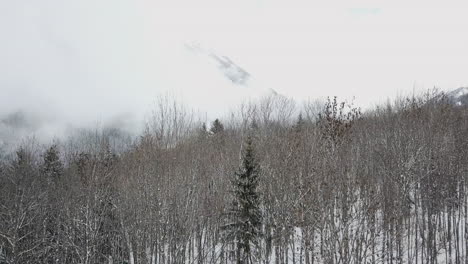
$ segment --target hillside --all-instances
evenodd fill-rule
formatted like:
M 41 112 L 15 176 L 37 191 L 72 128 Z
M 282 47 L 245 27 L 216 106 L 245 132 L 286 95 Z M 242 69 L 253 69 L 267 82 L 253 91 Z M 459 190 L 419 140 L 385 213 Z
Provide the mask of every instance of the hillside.
M 465 263 L 468 250 L 468 195 L 468 110 L 464 104 L 452 104 L 437 95 L 412 98 L 362 113 L 355 108 L 331 98 L 318 113 L 314 105 L 297 106 L 281 97 L 269 97 L 255 104 L 246 104 L 227 119 L 220 119 L 208 125 L 192 121 L 190 114 L 171 102 L 156 109 L 145 131 L 136 140 L 126 142 L 125 148 L 116 148 L 116 138 L 110 133 L 98 130 L 44 146 L 27 143 L 18 148 L 15 157 L 2 157 L 0 168 L 0 263 L 236 263 L 236 259 L 248 259 L 255 263 L 292 264 L 330 263 Z M 250 203 L 260 210 L 257 218 L 260 227 L 253 236 L 249 235 L 248 250 L 240 242 L 246 228 L 234 229 L 232 223 L 251 223 L 238 215 L 237 206 Z M 258 187 L 249 189 L 258 198 L 246 203 L 240 197 L 240 186 L 249 182 L 237 177 L 253 170 L 258 174 Z M 245 154 L 247 135 L 251 139 L 250 154 Z M 250 164 L 259 164 L 247 170 L 241 169 Z M 462 95 L 459 90 L 452 95 Z

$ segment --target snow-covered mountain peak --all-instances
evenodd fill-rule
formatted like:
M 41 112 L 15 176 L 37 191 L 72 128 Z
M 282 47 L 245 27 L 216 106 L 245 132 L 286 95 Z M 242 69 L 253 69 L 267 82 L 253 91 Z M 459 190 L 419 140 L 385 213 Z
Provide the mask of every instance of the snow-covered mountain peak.
M 239 85 L 246 86 L 251 76 L 249 72 L 248 72 L 243 68 L 237 64 L 230 58 L 224 55 L 220 55 L 216 52 L 212 50 L 203 48 L 200 44 L 196 43 L 189 44 L 185 44 L 185 48 L 195 54 L 199 54 L 204 55 L 212 60 L 223 75 L 235 85 Z
M 226 86 L 227 90 L 231 90 L 244 97 L 252 97 L 256 98 L 260 97 L 279 96 L 280 94 L 272 88 L 265 85 L 248 71 L 243 67 L 228 56 L 212 49 L 205 48 L 200 44 L 196 42 L 184 44 L 187 51 L 194 55 L 200 56 L 201 60 L 200 61 L 199 67 L 204 68 L 210 68 L 210 69 L 220 73 L 224 78 L 224 79 L 229 81 Z M 218 76 L 203 76 L 208 79 L 218 78 Z

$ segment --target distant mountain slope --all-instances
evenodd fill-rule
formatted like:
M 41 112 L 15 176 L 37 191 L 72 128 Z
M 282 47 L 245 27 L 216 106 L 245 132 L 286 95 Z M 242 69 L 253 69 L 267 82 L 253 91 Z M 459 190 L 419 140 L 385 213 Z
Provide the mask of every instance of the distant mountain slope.
M 204 55 L 205 57 L 210 59 L 211 63 L 223 74 L 226 79 L 236 86 L 248 87 L 249 92 L 246 94 L 251 95 L 257 95 L 264 96 L 275 95 L 279 95 L 274 89 L 270 88 L 266 88 L 259 84 L 257 79 L 255 81 L 251 73 L 241 66 L 233 61 L 231 58 L 225 55 L 222 55 L 217 52 L 210 49 L 207 49 L 196 43 L 186 43 L 185 46 L 187 50 L 194 54 Z
M 448 98 L 449 96 L 450 101 L 459 106 L 463 105 L 466 106 L 468 105 L 468 87 L 461 87 L 447 93 Z
M 239 85 L 246 86 L 248 81 L 250 77 L 250 73 L 232 61 L 229 57 L 218 54 L 211 50 L 204 49 L 200 44 L 194 43 L 189 44 L 185 44 L 185 48 L 195 54 L 202 54 L 214 60 L 213 61 L 224 76 L 234 84 Z
M 249 80 L 250 74 L 242 68 L 234 63 L 231 59 L 225 56 L 219 56 L 213 53 L 209 55 L 220 64 L 219 65 L 218 67 L 224 74 L 233 84 L 242 85 L 246 85 L 248 80 Z
M 183 44 L 185 52 L 181 53 L 184 60 L 179 62 L 184 69 L 180 71 L 183 75 L 183 82 L 187 83 L 179 89 L 185 103 L 200 112 L 207 114 L 207 118 L 213 120 L 220 117 L 225 116 L 231 111 L 237 108 L 241 103 L 249 101 L 256 101 L 263 98 L 284 96 L 269 85 L 265 83 L 246 67 L 242 63 L 241 59 L 232 56 L 211 48 L 203 46 L 195 42 L 187 42 Z M 188 93 L 186 87 L 193 89 Z M 177 72 L 177 68 L 173 69 Z

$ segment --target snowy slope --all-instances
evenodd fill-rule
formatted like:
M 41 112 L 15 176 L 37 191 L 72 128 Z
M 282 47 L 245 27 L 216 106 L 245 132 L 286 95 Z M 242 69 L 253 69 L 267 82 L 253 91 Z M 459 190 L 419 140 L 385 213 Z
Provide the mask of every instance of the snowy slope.
M 200 77 L 202 78 L 212 80 L 222 76 L 225 81 L 223 84 L 216 87 L 195 87 L 200 90 L 207 89 L 216 94 L 216 90 L 221 90 L 222 93 L 219 99 L 228 102 L 234 98 L 238 99 L 234 103 L 234 105 L 224 105 L 227 106 L 234 106 L 239 103 L 244 99 L 248 99 L 259 98 L 267 96 L 272 96 L 279 95 L 275 90 L 262 84 L 246 69 L 229 57 L 216 51 L 202 47 L 200 44 L 195 43 L 185 44 L 186 49 L 192 56 L 198 58 L 197 72 L 204 68 L 208 70 L 200 73 L 205 75 Z
M 461 87 L 447 93 L 447 95 L 453 103 L 460 106 L 463 105 L 468 105 L 468 87 Z

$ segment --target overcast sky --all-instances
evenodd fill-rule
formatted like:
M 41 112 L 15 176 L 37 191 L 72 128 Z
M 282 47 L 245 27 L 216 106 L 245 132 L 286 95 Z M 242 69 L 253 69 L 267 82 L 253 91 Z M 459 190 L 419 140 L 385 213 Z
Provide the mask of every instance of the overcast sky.
M 414 89 L 424 89 L 436 86 L 446 90 L 468 85 L 468 2 L 430 1 L 311 1 L 238 0 L 234 1 L 212 0 L 187 1 L 125 0 L 0 0 L 0 115 L 21 109 L 45 116 L 47 120 L 72 123 L 91 122 L 123 118 L 139 120 L 149 108 L 156 95 L 169 90 L 196 108 L 213 113 L 225 111 L 227 106 L 253 91 L 261 91 L 271 88 L 284 95 L 298 99 L 337 95 L 343 97 L 355 96 L 358 104 L 365 106 Z M 206 54 L 210 52 L 228 57 L 250 74 L 251 80 L 247 86 L 233 85 Z M 194 44 L 205 52 L 194 52 L 186 47 Z

